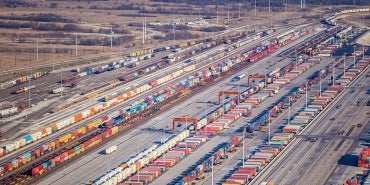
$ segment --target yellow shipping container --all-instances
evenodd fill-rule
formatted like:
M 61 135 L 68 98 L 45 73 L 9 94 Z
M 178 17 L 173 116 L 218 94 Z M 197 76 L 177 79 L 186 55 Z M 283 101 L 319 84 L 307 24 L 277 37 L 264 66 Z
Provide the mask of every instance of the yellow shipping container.
M 51 142 L 50 143 L 51 147 L 54 148 L 55 148 L 56 145 L 54 141 L 53 141 Z
M 112 134 L 114 134 L 118 133 L 118 127 L 113 127 L 112 130 Z

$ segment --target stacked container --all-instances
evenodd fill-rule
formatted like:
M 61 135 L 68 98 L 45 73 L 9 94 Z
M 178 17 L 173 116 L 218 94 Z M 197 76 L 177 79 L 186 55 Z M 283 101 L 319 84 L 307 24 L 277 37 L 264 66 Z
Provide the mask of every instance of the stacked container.
M 365 148 L 362 149 L 360 153 L 358 163 L 358 167 L 361 167 L 370 169 L 370 148 L 365 147 Z

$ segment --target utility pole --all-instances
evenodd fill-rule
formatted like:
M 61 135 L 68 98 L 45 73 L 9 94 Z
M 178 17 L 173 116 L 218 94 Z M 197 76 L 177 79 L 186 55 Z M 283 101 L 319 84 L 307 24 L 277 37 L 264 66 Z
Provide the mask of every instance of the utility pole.
M 61 67 L 61 88 L 63 88 L 63 80 L 62 82 L 63 76 L 63 69 Z M 62 95 L 63 91 L 61 89 L 61 97 L 63 97 L 63 93 Z
M 229 13 L 229 4 L 228 6 L 228 25 L 230 28 L 230 24 Z
M 217 4 L 216 11 L 217 12 L 216 19 L 216 23 L 218 26 L 219 21 L 218 23 L 218 6 Z
M 241 4 L 239 4 L 239 21 L 240 19 L 240 14 Z
M 111 26 L 111 31 L 110 35 L 111 33 L 110 46 L 111 51 L 112 49 L 112 45 L 113 35 L 112 24 Z
M 38 38 L 37 41 L 37 47 L 36 50 L 37 54 L 36 58 L 37 56 L 36 61 L 38 61 L 38 57 L 39 59 L 38 54 L 39 53 L 38 46 Z
M 269 13 L 271 13 L 271 0 L 269 0 Z
M 76 32 L 75 39 L 75 54 L 77 57 L 78 53 L 77 44 L 78 42 L 77 38 L 77 34 Z
M 28 96 L 29 104 L 29 108 L 31 108 L 31 97 L 30 90 L 31 92 L 30 85 L 30 78 L 28 78 Z M 32 75 L 32 65 L 31 67 L 31 77 Z
M 173 25 L 173 32 L 174 42 L 175 40 L 175 25 Z
M 143 19 L 143 24 L 142 29 L 143 33 L 142 34 L 142 44 L 144 44 L 145 40 L 145 35 L 144 37 L 145 33 L 145 23 Z

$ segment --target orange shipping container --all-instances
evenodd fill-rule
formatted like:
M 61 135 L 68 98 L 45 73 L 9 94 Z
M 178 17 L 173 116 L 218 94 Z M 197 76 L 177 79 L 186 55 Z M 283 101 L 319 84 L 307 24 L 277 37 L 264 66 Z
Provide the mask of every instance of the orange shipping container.
M 57 125 L 56 124 L 52 124 L 51 127 L 52 131 L 53 130 L 57 129 Z
M 73 117 L 75 117 L 75 122 L 78 122 L 82 120 L 82 114 L 80 113 L 81 114 L 77 114 Z
M 140 169 L 141 169 L 141 163 L 139 162 L 135 162 L 135 166 L 137 170 Z
M 127 99 L 131 98 L 131 92 L 129 92 L 131 91 L 127 92 Z
M 92 108 L 90 110 L 90 115 L 94 115 L 95 114 L 95 110 L 96 109 Z
M 46 129 L 42 129 L 41 132 L 42 135 L 46 135 Z

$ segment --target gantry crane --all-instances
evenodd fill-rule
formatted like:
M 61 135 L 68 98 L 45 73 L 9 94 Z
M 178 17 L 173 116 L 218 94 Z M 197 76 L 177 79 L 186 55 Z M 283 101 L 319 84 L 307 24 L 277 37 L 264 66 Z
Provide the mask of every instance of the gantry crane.
M 197 127 L 198 119 L 196 118 L 185 117 L 181 117 L 179 118 L 173 118 L 172 123 L 172 133 L 176 132 L 175 131 L 175 123 L 193 123 L 195 127 L 194 126 L 195 130 Z
M 218 104 L 222 103 L 221 102 L 221 96 L 224 95 L 237 95 L 238 99 L 237 100 L 237 104 L 241 103 L 240 102 L 240 92 L 234 91 L 219 91 L 218 94 Z

